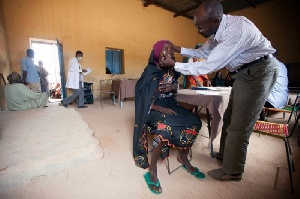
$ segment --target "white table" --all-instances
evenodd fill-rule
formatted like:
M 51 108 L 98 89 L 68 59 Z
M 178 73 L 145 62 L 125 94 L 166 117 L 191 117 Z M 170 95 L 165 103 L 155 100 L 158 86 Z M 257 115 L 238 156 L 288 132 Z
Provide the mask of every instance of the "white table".
M 228 104 L 230 95 L 231 89 L 230 87 L 214 87 L 212 88 L 217 89 L 220 91 L 216 91 L 204 90 L 206 91 L 199 90 L 204 94 L 199 94 L 198 95 L 197 90 L 186 89 L 182 89 L 178 91 L 177 100 L 180 102 L 196 105 L 200 107 L 205 107 L 207 111 L 208 121 L 208 129 L 210 138 L 211 154 L 212 158 L 213 156 L 213 145 L 212 143 L 213 141 L 221 131 L 223 123 L 223 116 Z M 211 113 L 211 119 L 209 116 Z M 218 94 L 220 95 L 215 95 Z

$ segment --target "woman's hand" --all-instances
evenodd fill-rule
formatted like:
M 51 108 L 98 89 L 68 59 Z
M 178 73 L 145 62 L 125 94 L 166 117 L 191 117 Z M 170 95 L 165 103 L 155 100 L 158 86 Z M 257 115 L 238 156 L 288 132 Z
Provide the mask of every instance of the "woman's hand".
M 211 80 L 207 80 L 206 85 L 207 83 L 207 87 L 212 87 L 212 85 L 210 81 Z
M 151 109 L 165 114 L 176 115 L 177 115 L 177 113 L 171 109 L 160 106 L 154 105 L 151 107 Z
M 159 86 L 160 91 L 163 92 L 170 92 L 174 90 L 177 90 L 177 85 L 170 83 L 161 83 Z
M 162 107 L 161 106 L 160 112 L 165 114 L 176 115 L 178 114 L 173 110 L 168 108 Z

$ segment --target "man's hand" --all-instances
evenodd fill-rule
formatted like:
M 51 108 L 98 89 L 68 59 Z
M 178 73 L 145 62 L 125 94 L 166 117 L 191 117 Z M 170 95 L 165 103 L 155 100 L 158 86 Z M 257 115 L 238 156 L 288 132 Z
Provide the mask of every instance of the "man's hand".
M 181 47 L 175 45 L 170 41 L 169 40 L 167 41 L 171 44 L 174 51 L 175 52 L 180 53 L 181 51 Z
M 167 56 L 165 57 L 161 60 L 159 61 L 159 65 L 163 68 L 169 69 L 174 67 L 175 65 L 175 61 L 171 58 Z
M 159 88 L 161 92 L 170 92 L 174 90 L 177 90 L 177 86 L 175 84 L 169 83 L 163 83 L 159 85 Z

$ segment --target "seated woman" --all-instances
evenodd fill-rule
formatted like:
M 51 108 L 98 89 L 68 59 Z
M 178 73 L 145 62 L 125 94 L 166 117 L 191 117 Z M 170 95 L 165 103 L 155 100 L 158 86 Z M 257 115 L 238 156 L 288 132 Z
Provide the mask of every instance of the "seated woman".
M 220 71 L 218 71 L 215 76 L 212 82 L 212 86 L 217 87 L 221 86 L 225 86 L 225 81 L 222 76 L 222 72 Z
M 59 82 L 57 82 L 54 87 L 53 84 L 50 88 L 50 98 L 53 99 L 61 99 L 61 87 Z
M 183 168 L 193 175 L 197 178 L 202 179 L 206 176 L 197 168 L 192 166 L 189 161 L 187 156 L 198 134 L 202 124 L 200 119 L 190 111 L 178 105 L 175 98 L 178 83 L 177 80 L 180 74 L 173 69 L 165 69 L 160 66 L 160 60 L 167 56 L 174 58 L 174 53 L 171 44 L 167 41 L 159 41 L 153 46 L 153 50 L 150 56 L 148 64 L 136 85 L 135 90 L 135 122 L 133 144 L 133 153 L 136 165 L 145 169 L 149 167 L 149 171 L 144 176 L 145 179 L 151 192 L 158 194 L 163 192 L 157 177 L 157 161 L 160 155 L 164 161 L 169 155 L 169 146 L 180 150 L 176 159 L 183 164 Z M 153 145 L 153 150 L 150 167 L 148 161 L 148 150 L 147 133 L 154 134 Z
M 7 103 L 7 105 L 8 109 L 14 111 L 31 109 L 43 107 L 48 103 L 48 97 L 47 93 L 40 93 L 34 92 L 24 85 L 20 75 L 18 73 L 14 72 L 7 77 L 9 84 L 7 84 L 4 88 L 4 92 Z
M 193 87 L 204 87 L 202 86 L 210 87 L 211 85 L 211 83 L 207 75 L 206 74 L 204 75 L 198 75 L 200 76 L 192 75 L 188 75 L 187 78 L 187 84 L 186 88 L 191 89 Z M 189 58 L 188 61 L 188 63 L 199 61 L 201 61 L 204 59 Z M 197 44 L 195 47 L 195 49 L 201 48 L 204 45 L 200 44 Z
M 229 72 L 226 77 L 225 80 L 225 86 L 228 87 L 232 87 L 235 80 L 233 77 L 236 73 L 234 70 L 233 72 Z

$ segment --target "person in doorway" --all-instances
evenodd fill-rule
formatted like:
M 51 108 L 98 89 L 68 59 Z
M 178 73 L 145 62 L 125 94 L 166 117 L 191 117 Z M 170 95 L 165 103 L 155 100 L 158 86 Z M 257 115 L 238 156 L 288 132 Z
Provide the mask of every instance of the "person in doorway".
M 48 97 L 49 95 L 49 82 L 47 77 L 49 74 L 45 68 L 43 67 L 43 63 L 40 59 L 40 61 L 38 61 L 38 70 L 40 75 L 41 83 L 41 91 L 47 93 Z
M 157 176 L 157 161 L 160 155 L 164 161 L 169 155 L 169 148 L 172 147 L 180 150 L 177 157 L 178 161 L 182 163 L 184 169 L 192 175 L 199 179 L 205 178 L 205 176 L 197 167 L 193 167 L 188 159 L 189 150 L 192 146 L 197 136 L 202 125 L 200 118 L 195 115 L 183 107 L 179 106 L 175 98 L 178 84 L 177 80 L 180 76 L 180 73 L 174 71 L 174 69 L 167 69 L 160 66 L 159 60 L 164 56 L 168 56 L 174 59 L 174 55 L 171 44 L 165 40 L 157 42 L 153 47 L 153 50 L 150 56 L 148 64 L 136 85 L 135 90 L 135 121 L 133 143 L 133 154 L 136 165 L 145 169 L 149 167 L 149 171 L 144 176 L 145 179 L 151 192 L 158 194 L 162 192 L 161 186 Z M 148 161 L 148 150 L 147 131 L 154 135 L 153 146 L 153 150 L 150 167 Z
M 83 72 L 87 72 L 87 70 L 86 69 L 82 69 L 80 64 L 79 62 L 82 58 L 83 57 L 83 53 L 81 51 L 77 51 L 75 55 L 75 57 L 71 58 L 69 62 L 68 78 L 67 80 L 66 87 L 69 88 L 73 89 L 73 94 L 65 99 L 61 100 L 61 104 L 65 107 L 71 102 L 75 99 L 77 98 L 77 102 L 78 108 L 86 108 L 88 107 L 84 105 L 84 94 L 83 83 L 84 85 L 83 78 Z
M 193 87 L 200 87 L 207 86 L 207 87 L 211 86 L 211 83 L 207 75 L 205 75 L 207 74 L 198 76 L 194 75 L 188 75 L 187 78 L 187 88 L 190 89 Z M 203 59 L 199 58 L 201 59 L 193 58 L 189 58 L 188 61 L 189 63 L 198 61 L 202 61 Z M 195 47 L 195 49 L 201 48 L 204 45 L 200 44 L 197 44 Z
M 225 82 L 222 76 L 222 72 L 220 71 L 218 71 L 215 76 L 212 82 L 212 86 L 216 87 L 221 86 L 225 86 Z
M 224 67 L 231 71 L 239 71 L 235 76 L 235 81 L 232 88 L 228 105 L 223 117 L 223 124 L 219 153 L 215 154 L 218 157 L 223 160 L 222 167 L 208 172 L 208 175 L 219 180 L 240 180 L 244 171 L 248 144 L 254 125 L 258 118 L 263 106 L 277 79 L 277 63 L 272 55 L 275 51 L 271 44 L 251 21 L 245 17 L 241 16 L 224 15 L 221 3 L 216 0 L 204 0 L 196 10 L 194 18 L 194 23 L 198 30 L 199 34 L 208 39 L 201 49 L 192 49 L 182 48 L 173 44 L 174 51 L 179 52 L 185 56 L 189 56 L 205 58 L 203 62 L 183 63 L 179 63 L 167 57 L 161 60 L 163 66 L 170 68 L 174 67 L 176 71 L 180 72 L 186 75 L 198 75 L 211 73 Z
M 21 67 L 22 79 L 25 85 L 35 92 L 41 93 L 41 90 L 40 78 L 37 66 L 35 65 L 33 60 L 34 56 L 34 51 L 31 49 L 27 49 L 26 54 L 27 52 L 27 56 L 21 59 L 20 63 Z
M 46 93 L 38 93 L 34 92 L 24 85 L 24 83 L 21 78 L 21 76 L 16 72 L 14 72 L 9 75 L 8 75 L 7 79 L 9 83 L 4 88 L 4 93 L 7 103 L 7 108 L 10 110 L 14 111 L 27 110 L 36 108 L 45 107 L 46 106 L 48 102 L 48 98 Z

